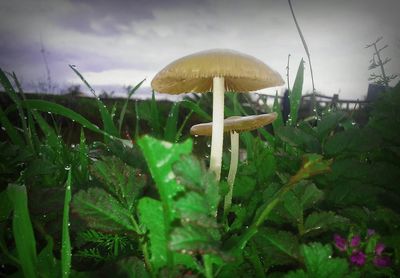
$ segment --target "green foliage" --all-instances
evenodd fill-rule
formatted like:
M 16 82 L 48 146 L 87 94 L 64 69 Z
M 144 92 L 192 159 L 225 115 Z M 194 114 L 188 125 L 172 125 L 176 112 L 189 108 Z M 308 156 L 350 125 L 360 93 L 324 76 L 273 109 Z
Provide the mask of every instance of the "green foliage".
M 349 270 L 347 262 L 343 259 L 332 258 L 332 249 L 330 245 L 323 245 L 319 243 L 312 243 L 308 245 L 302 245 L 301 249 L 301 253 L 304 258 L 305 265 L 306 271 L 302 270 L 299 270 L 295 272 L 291 272 L 285 276 L 290 278 L 311 277 L 319 277 L 323 278 L 328 277 L 332 278 L 347 277 L 359 277 L 355 275 L 347 275 Z
M 296 76 L 294 84 L 289 96 L 290 104 L 290 112 L 289 123 L 293 126 L 297 125 L 298 114 L 298 110 L 299 110 L 302 92 L 303 83 L 304 75 L 304 63 L 303 58 L 300 62 Z
M 90 188 L 86 191 L 80 191 L 76 194 L 75 194 L 72 202 L 73 210 L 86 220 L 89 227 L 103 231 L 110 232 L 125 232 L 129 231 L 138 232 L 132 220 L 132 215 L 128 208 L 127 208 L 111 195 L 101 188 L 97 188 Z
M 37 259 L 36 242 L 28 209 L 28 203 L 26 189 L 24 185 L 16 184 L 10 184 L 7 190 L 8 196 L 13 206 L 13 218 L 12 227 L 18 258 L 22 271 L 26 277 L 37 277 L 36 272 Z
M 71 193 L 72 179 L 71 168 L 68 171 L 68 176 L 66 184 L 63 217 L 62 237 L 61 258 L 61 271 L 62 277 L 69 277 L 71 268 L 71 246 L 69 228 L 70 224 L 69 219 L 70 204 L 71 198 Z
M 198 160 L 191 156 L 182 156 L 180 160 L 174 166 L 174 172 L 178 181 L 185 189 L 184 193 L 177 196 L 174 208 L 180 221 L 180 225 L 172 230 L 169 247 L 173 250 L 191 254 L 196 253 L 200 254 L 211 253 L 218 253 L 219 240 L 220 236 L 216 219 L 218 205 L 220 199 L 218 185 L 213 174 L 206 171 L 204 166 L 202 166 Z

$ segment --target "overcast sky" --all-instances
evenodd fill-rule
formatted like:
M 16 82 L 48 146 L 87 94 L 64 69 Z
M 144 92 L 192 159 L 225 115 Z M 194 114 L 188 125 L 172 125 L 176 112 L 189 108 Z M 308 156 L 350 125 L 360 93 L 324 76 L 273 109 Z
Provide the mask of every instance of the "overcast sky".
M 290 76 L 293 81 L 301 57 L 307 58 L 293 21 L 287 1 L 283 0 L 170 0 L 14 0 L 0 2 L 0 67 L 7 71 L 15 71 L 25 86 L 47 80 L 46 69 L 41 50 L 41 40 L 44 47 L 52 82 L 61 87 L 81 83 L 68 66 L 73 63 L 93 86 L 100 88 L 121 87 L 125 85 L 132 85 L 147 77 L 145 86 L 149 86 L 154 75 L 170 62 L 180 57 L 203 50 L 217 48 L 229 48 L 255 56 L 280 73 L 285 80 L 287 57 L 290 53 Z M 392 58 L 386 69 L 388 73 L 400 73 L 400 0 L 293 0 L 293 6 L 311 53 L 316 89 L 327 95 L 340 92 L 340 98 L 364 98 L 368 84 L 368 67 L 373 49 L 364 49 L 365 45 L 383 36 L 382 45 L 389 44 L 388 48 L 383 51 L 384 55 Z M 311 82 L 307 63 L 304 90 L 311 90 Z

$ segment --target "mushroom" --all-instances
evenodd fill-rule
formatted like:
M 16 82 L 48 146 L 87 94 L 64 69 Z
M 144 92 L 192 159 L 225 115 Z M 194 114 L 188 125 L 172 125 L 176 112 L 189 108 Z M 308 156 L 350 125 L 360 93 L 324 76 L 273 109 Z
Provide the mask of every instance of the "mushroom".
M 228 118 L 224 120 L 224 132 L 230 132 L 231 142 L 231 154 L 230 167 L 227 180 L 229 189 L 224 201 L 224 212 L 226 213 L 229 209 L 232 203 L 233 187 L 237 170 L 239 157 L 239 133 L 241 132 L 254 130 L 260 128 L 273 122 L 277 117 L 277 113 L 273 112 L 273 113 L 249 116 L 239 117 L 241 116 L 233 116 Z M 203 123 L 191 127 L 190 132 L 192 135 L 199 136 L 212 136 L 212 123 Z
M 284 83 L 280 75 L 261 61 L 251 56 L 233 50 L 217 49 L 200 52 L 181 58 L 169 64 L 156 75 L 150 84 L 155 91 L 162 93 L 174 94 L 189 93 L 193 92 L 200 93 L 213 92 L 213 101 L 212 124 L 213 134 L 211 142 L 210 168 L 215 174 L 218 181 L 220 178 L 221 164 L 222 158 L 223 136 L 224 104 L 224 91 L 246 92 L 258 90 L 264 88 L 278 86 Z

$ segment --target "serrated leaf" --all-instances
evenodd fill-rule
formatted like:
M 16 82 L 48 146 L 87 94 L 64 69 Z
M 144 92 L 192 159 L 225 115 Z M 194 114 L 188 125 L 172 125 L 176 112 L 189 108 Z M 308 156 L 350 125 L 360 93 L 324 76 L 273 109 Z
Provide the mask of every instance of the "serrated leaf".
M 276 130 L 276 135 L 283 141 L 291 145 L 292 146 L 297 147 L 305 151 L 310 152 L 319 152 L 321 147 L 319 142 L 318 139 L 310 135 L 298 128 L 293 127 L 289 126 L 283 126 Z
M 175 175 L 172 170 L 172 165 L 180 160 L 181 155 L 188 154 L 192 151 L 192 141 L 188 140 L 180 144 L 172 144 L 168 142 L 158 140 L 149 136 L 145 136 L 138 140 L 138 143 L 144 155 L 153 178 L 154 179 L 162 201 L 168 208 L 172 208 L 172 199 L 178 192 L 183 190 L 183 187 L 176 182 Z M 173 215 L 172 211 L 168 211 L 169 217 L 171 221 L 173 219 Z
M 293 192 L 290 191 L 285 194 L 283 202 L 284 207 L 288 213 L 295 222 L 300 220 L 302 217 L 303 212 L 303 208 L 300 200 L 299 199 Z
M 177 200 L 174 206 L 180 219 L 184 222 L 188 222 L 195 223 L 200 226 L 207 227 L 217 227 L 216 218 L 210 217 L 213 212 L 210 207 L 207 201 L 204 197 L 199 194 L 195 192 L 189 192 L 182 197 Z
M 310 243 L 312 244 L 302 246 L 301 251 L 304 258 L 308 277 L 334 278 L 338 278 L 345 277 L 348 271 L 348 262 L 344 259 L 332 258 L 332 249 L 330 245 L 323 245 L 320 243 Z M 295 276 L 288 276 L 291 277 L 297 277 Z
M 322 200 L 324 193 L 315 186 L 316 185 L 312 183 L 310 184 L 305 184 L 304 186 L 304 190 L 300 196 L 301 203 L 303 208 L 303 210 L 310 208 L 316 203 L 321 200 Z
M 208 230 L 190 224 L 183 227 L 178 227 L 173 230 L 171 234 L 171 238 L 169 243 L 169 247 L 171 250 L 178 251 L 184 253 L 197 253 L 201 254 L 208 253 L 218 253 L 219 244 L 218 240 L 220 236 L 216 233 L 214 233 L 212 229 Z
M 150 247 L 151 256 L 150 260 L 153 267 L 156 271 L 167 265 L 168 256 L 167 233 L 165 227 L 165 220 L 163 214 L 163 210 L 161 202 L 148 197 L 144 197 L 139 200 L 138 209 L 140 221 L 149 231 Z M 173 253 L 173 258 L 176 265 L 181 264 L 191 268 L 195 268 L 195 264 L 192 258 L 188 255 Z
M 148 197 L 144 197 L 139 200 L 138 206 L 139 218 L 141 223 L 147 228 L 149 232 L 150 246 L 151 258 L 150 258 L 152 266 L 157 270 L 163 267 L 167 264 L 167 248 L 166 231 L 164 222 L 163 211 L 161 202 Z
M 104 157 L 103 160 L 96 161 L 91 168 L 91 171 L 104 185 L 118 200 L 122 204 L 131 212 L 136 204 L 145 184 L 144 177 L 135 169 L 127 165 L 120 160 L 114 157 Z
M 132 218 L 133 217 L 130 211 L 122 206 L 114 197 L 101 188 L 90 188 L 86 191 L 82 190 L 75 194 L 73 198 L 72 205 L 74 212 L 78 213 L 87 223 L 90 228 L 97 229 L 106 232 L 124 232 L 129 231 L 138 232 L 133 223 Z
M 261 229 L 258 233 L 254 238 L 256 245 L 265 261 L 265 264 L 269 266 L 276 265 L 282 265 L 287 264 L 294 263 L 298 260 L 299 256 L 299 244 L 298 240 L 296 236 L 289 232 L 284 231 L 280 231 L 273 229 L 269 228 L 267 229 Z
M 318 134 L 318 136 L 321 140 L 327 137 L 331 131 L 333 131 L 338 125 L 346 116 L 345 112 L 341 111 L 336 111 L 334 112 L 330 112 L 323 115 L 321 120 L 318 122 L 317 126 L 316 131 Z
M 307 217 L 304 224 L 304 233 L 317 232 L 321 232 L 327 229 L 339 226 L 347 223 L 348 219 L 341 216 L 337 215 L 333 212 L 314 212 Z

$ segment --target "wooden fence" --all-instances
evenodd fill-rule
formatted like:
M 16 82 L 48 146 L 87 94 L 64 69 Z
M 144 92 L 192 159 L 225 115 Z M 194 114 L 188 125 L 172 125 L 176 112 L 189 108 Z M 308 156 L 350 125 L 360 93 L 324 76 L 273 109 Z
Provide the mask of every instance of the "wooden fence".
M 315 100 L 317 104 L 317 107 L 335 107 L 347 111 L 351 111 L 363 108 L 370 103 L 370 101 L 362 100 L 357 99 L 357 100 L 340 99 L 338 94 L 333 95 L 332 97 L 319 94 L 315 94 Z M 254 99 L 254 103 L 259 109 L 264 110 L 263 107 L 267 105 L 271 106 L 275 99 L 275 95 L 262 94 L 258 94 Z M 313 94 L 302 95 L 300 109 L 305 110 L 312 110 Z M 278 101 L 281 105 L 284 100 L 285 96 L 278 96 Z

